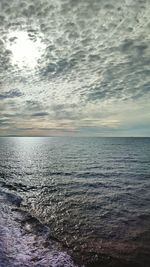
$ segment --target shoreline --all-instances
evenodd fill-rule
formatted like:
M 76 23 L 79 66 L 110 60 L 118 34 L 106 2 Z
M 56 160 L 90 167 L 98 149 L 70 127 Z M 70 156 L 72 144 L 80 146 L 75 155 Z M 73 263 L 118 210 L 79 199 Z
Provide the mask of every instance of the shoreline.
M 50 266 L 55 267 L 59 266 L 78 267 L 73 262 L 72 258 L 67 252 L 63 250 L 63 246 L 54 238 L 50 234 L 50 230 L 47 226 L 43 225 L 35 218 L 26 211 L 22 210 L 20 207 L 22 201 L 21 197 L 15 195 L 7 192 L 1 191 L 0 194 L 1 209 L 0 232 L 0 267 L 26 266 L 30 267 L 33 266 L 46 267 Z
M 76 251 L 68 247 L 55 237 L 51 234 L 50 229 L 47 225 L 42 224 L 38 219 L 34 217 L 26 211 L 21 208 L 21 204 L 23 200 L 20 196 L 14 194 L 9 192 L 2 191 L 0 192 L 1 198 L 1 210 L 2 216 L 0 228 L 1 228 L 0 248 L 1 262 L 0 262 L 2 267 L 13 267 L 13 260 L 17 261 L 26 266 L 39 266 L 44 267 L 53 266 L 55 267 L 60 266 L 73 267 L 85 266 L 86 267 L 144 267 L 149 267 L 149 262 L 143 261 L 144 265 L 138 262 L 138 256 L 136 260 L 130 259 L 127 260 L 125 255 L 124 259 L 119 256 L 119 254 L 117 258 L 109 253 L 109 247 L 104 251 L 106 252 L 97 253 L 93 251 L 84 250 L 79 252 L 78 249 Z M 19 251 L 18 255 L 15 255 L 16 251 Z M 12 251 L 12 244 L 14 244 L 14 248 Z

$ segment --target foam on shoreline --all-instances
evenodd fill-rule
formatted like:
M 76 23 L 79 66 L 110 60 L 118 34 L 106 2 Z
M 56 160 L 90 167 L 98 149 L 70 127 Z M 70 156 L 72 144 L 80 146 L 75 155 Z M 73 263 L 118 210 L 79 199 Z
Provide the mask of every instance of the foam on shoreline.
M 15 195 L 15 194 L 0 191 L 0 203 L 1 201 L 0 210 L 1 215 L 0 226 L 0 266 L 3 267 L 24 266 L 29 267 L 33 266 L 44 267 L 52 266 L 50 267 L 58 267 L 62 266 L 67 267 L 74 267 L 76 266 L 70 256 L 66 252 L 62 250 L 61 245 L 55 240 L 49 238 L 50 234 L 50 231 L 48 227 L 42 225 L 38 220 L 34 218 L 26 212 L 22 211 L 19 207 L 22 201 L 21 197 Z

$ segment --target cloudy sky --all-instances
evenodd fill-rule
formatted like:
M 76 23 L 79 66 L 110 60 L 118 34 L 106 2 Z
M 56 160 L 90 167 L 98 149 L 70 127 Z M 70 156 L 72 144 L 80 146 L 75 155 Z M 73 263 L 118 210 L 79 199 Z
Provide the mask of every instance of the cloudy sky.
M 0 0 L 0 135 L 35 136 L 71 135 L 76 136 L 150 136 L 150 33 L 150 0 L 144 0 L 26 0 Z

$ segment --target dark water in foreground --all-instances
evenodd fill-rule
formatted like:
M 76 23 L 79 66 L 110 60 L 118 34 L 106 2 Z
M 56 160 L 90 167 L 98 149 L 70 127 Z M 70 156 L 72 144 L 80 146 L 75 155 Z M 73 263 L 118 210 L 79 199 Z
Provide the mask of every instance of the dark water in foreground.
M 150 266 L 150 138 L 67 138 L 0 138 L 0 225 L 0 266 L 6 267 L 23 266 L 72 267 L 76 265 L 95 266 L 139 266 L 146 267 Z

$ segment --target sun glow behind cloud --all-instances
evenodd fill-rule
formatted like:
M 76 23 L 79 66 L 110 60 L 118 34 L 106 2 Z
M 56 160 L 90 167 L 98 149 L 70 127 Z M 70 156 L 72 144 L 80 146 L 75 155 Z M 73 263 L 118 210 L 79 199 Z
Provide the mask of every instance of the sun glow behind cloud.
M 7 44 L 7 49 L 9 49 L 11 51 L 12 55 L 11 60 L 13 65 L 17 65 L 20 68 L 26 67 L 32 69 L 36 67 L 38 59 L 39 60 L 40 59 L 45 48 L 44 42 L 43 44 L 40 39 L 41 38 L 38 38 L 35 40 L 31 38 L 30 37 L 26 31 L 15 31 L 8 34 L 8 38 L 9 40 Z

